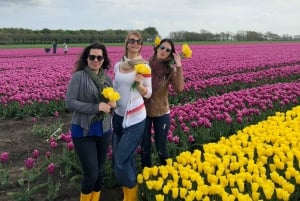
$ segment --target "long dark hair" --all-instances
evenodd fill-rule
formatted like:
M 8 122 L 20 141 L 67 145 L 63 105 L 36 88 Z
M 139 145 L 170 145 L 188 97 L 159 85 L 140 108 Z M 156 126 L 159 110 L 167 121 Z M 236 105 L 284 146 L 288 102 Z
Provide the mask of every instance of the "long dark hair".
M 166 59 L 169 61 L 172 59 L 174 59 L 173 53 L 175 53 L 175 46 L 172 40 L 168 38 L 164 38 L 166 39 L 162 39 L 159 44 L 160 45 L 155 46 L 154 48 L 154 52 L 153 57 L 156 57 L 158 48 L 160 47 L 162 43 L 167 42 L 171 45 L 171 51 L 169 57 Z
M 102 68 L 105 69 L 109 69 L 110 65 L 110 59 L 109 59 L 107 51 L 105 45 L 101 44 L 97 42 L 94 43 L 86 47 L 83 51 L 79 57 L 80 58 L 76 61 L 75 66 L 74 72 L 76 72 L 82 70 L 88 65 L 87 60 L 89 54 L 91 49 L 101 49 L 103 53 L 103 56 L 104 60 L 102 64 Z

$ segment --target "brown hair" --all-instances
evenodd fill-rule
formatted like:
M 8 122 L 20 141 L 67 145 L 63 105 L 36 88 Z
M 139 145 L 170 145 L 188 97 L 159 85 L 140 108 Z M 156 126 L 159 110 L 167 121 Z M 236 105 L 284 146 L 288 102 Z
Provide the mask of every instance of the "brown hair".
M 77 72 L 78 71 L 82 70 L 88 65 L 87 60 L 89 53 L 91 49 L 101 49 L 103 53 L 104 60 L 102 64 L 102 68 L 105 69 L 109 69 L 110 65 L 110 59 L 109 59 L 107 50 L 105 46 L 106 45 L 100 44 L 102 43 L 95 42 L 95 43 L 88 45 L 90 46 L 85 47 L 75 64 L 75 68 L 73 73 Z

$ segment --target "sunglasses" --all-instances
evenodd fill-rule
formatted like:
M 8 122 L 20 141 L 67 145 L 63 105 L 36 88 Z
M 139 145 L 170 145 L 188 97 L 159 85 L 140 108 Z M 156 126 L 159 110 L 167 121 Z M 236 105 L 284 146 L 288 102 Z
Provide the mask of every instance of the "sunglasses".
M 171 52 L 171 49 L 170 48 L 166 48 L 166 47 L 162 45 L 158 47 L 160 48 L 158 49 L 165 50 L 167 52 Z
M 99 61 L 101 61 L 105 58 L 101 55 L 97 55 L 99 56 L 93 55 L 88 55 L 89 60 L 94 61 L 96 59 Z
M 134 43 L 141 44 L 142 44 L 142 40 L 140 39 L 136 40 L 132 38 L 129 38 L 127 42 L 130 44 L 136 44 Z

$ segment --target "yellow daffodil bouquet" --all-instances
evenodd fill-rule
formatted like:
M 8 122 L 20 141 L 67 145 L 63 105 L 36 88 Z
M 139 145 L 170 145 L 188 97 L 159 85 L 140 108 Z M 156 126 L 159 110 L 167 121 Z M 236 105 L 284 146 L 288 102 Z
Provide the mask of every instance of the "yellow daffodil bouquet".
M 182 45 L 182 49 L 181 58 L 191 58 L 192 56 L 192 51 L 187 43 L 186 43 Z
M 103 89 L 101 93 L 102 93 L 102 94 L 107 100 L 112 101 L 114 102 L 119 100 L 120 98 L 120 94 L 111 87 L 107 87 Z
M 188 44 L 186 43 L 185 42 L 182 46 L 181 53 L 180 52 L 180 57 L 183 59 L 187 59 L 192 57 L 192 51 Z M 175 62 L 173 58 L 169 63 L 170 68 L 171 67 L 173 66 Z
M 133 67 L 135 68 L 135 72 L 138 74 L 142 74 L 143 76 L 147 76 L 151 75 L 151 69 L 145 64 L 137 64 Z M 131 86 L 131 89 L 136 89 L 138 85 L 138 84 L 135 80 Z

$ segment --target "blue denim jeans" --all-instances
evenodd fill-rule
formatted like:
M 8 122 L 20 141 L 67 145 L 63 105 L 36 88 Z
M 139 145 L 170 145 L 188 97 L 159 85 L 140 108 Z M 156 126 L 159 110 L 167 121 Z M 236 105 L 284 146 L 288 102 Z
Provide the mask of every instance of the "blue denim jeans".
M 111 141 L 111 134 L 107 134 L 100 137 L 98 136 L 93 136 L 77 138 L 73 138 L 74 147 L 80 161 L 83 172 L 83 177 L 81 183 L 81 192 L 85 194 L 89 194 L 93 191 L 98 191 L 102 190 L 103 186 L 105 164 L 107 157 L 108 148 Z
M 116 114 L 114 114 L 113 121 L 113 167 L 115 175 L 120 185 L 130 188 L 136 186 L 137 182 L 137 173 L 135 161 L 135 152 L 137 148 L 141 143 L 143 136 L 144 129 L 145 125 L 145 120 L 139 123 L 133 125 L 127 128 L 123 128 L 122 125 L 123 117 Z
M 146 118 L 144 134 L 143 140 L 141 146 L 142 150 L 141 157 L 142 167 L 150 167 L 152 166 L 151 157 L 151 130 L 153 124 L 154 132 L 154 137 L 156 149 L 159 156 L 161 166 L 166 164 L 166 160 L 169 156 L 166 145 L 167 145 L 167 138 L 170 126 L 170 114 L 165 114 L 165 115 L 158 117 L 148 117 Z

